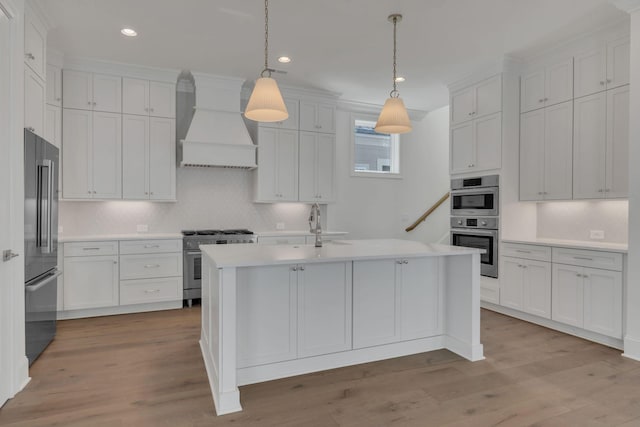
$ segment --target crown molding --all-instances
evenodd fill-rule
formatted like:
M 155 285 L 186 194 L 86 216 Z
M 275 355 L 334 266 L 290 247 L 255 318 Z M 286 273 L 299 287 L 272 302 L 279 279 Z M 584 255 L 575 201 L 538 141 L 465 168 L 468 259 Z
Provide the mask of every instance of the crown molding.
M 613 5 L 619 9 L 630 14 L 636 12 L 640 11 L 640 0 L 609 0 Z
M 36 15 L 45 26 L 46 31 L 52 30 L 58 24 L 53 21 L 49 12 L 48 7 L 45 1 L 41 0 L 27 0 L 26 4 Z
M 181 70 L 159 68 L 94 59 L 90 58 L 64 55 L 64 61 L 63 68 L 96 73 L 119 75 L 126 77 L 166 82 L 175 84 Z

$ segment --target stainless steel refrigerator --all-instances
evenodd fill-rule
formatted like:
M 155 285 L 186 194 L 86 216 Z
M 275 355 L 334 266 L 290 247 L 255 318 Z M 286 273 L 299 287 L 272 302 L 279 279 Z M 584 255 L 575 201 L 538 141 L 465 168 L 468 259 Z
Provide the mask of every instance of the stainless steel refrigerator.
M 57 295 L 57 278 L 60 274 L 57 267 L 58 213 L 58 181 L 59 149 L 32 132 L 25 129 L 24 139 L 25 143 L 25 258 L 25 314 L 26 352 L 30 366 L 55 337 L 56 329 Z

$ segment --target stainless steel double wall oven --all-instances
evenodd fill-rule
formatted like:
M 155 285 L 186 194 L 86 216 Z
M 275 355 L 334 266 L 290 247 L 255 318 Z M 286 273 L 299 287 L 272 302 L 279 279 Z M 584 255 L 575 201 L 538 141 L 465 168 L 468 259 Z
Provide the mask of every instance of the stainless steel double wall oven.
M 484 276 L 498 278 L 499 212 L 499 174 L 479 177 L 452 179 L 451 184 L 451 244 L 455 246 L 462 246 L 483 249 L 487 252 L 481 256 L 481 274 Z

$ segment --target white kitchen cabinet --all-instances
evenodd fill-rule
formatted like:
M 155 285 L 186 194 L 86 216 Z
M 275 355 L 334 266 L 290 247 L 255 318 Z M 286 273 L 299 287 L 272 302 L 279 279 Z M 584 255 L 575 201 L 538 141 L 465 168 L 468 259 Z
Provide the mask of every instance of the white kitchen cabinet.
M 572 198 L 573 127 L 573 106 L 571 101 L 545 108 L 528 112 L 521 115 L 520 155 L 520 200 L 563 200 Z
M 495 114 L 476 119 L 451 128 L 450 135 L 450 174 L 497 169 L 501 167 L 501 155 L 502 127 L 501 112 Z
M 268 128 L 258 128 L 258 169 L 254 172 L 255 184 L 255 202 L 289 202 L 298 200 L 298 132 L 293 130 Z
M 283 98 L 286 107 L 289 114 L 289 116 L 286 120 L 274 122 L 260 122 L 259 127 L 278 128 L 284 129 L 299 130 L 299 117 L 300 101 L 296 99 L 288 98 Z M 315 127 L 313 130 L 316 131 Z
M 552 311 L 552 319 L 567 324 L 578 327 L 583 327 L 584 295 L 584 289 L 582 275 L 584 269 L 581 267 L 553 263 L 553 291 L 552 296 L 553 300 Z
M 335 175 L 335 135 L 310 132 L 300 132 L 299 137 L 299 201 L 304 202 L 310 202 L 325 203 L 334 201 Z
M 47 91 L 46 102 L 47 104 L 62 107 L 62 69 L 55 65 L 51 64 L 47 64 L 46 67 L 46 81 Z
M 500 305 L 545 318 L 551 318 L 551 263 L 534 260 L 511 257 L 502 257 Z
M 47 104 L 45 114 L 45 127 L 44 138 L 52 144 L 61 149 L 62 137 L 62 108 L 57 106 Z
M 502 257 L 502 263 L 500 267 L 500 280 L 501 284 L 500 295 L 500 304 L 503 306 L 518 310 L 522 310 L 523 306 L 523 277 L 522 260 L 517 258 L 507 257 Z
M 605 92 L 601 92 L 575 100 L 574 135 L 574 199 L 611 198 L 627 197 L 628 189 L 628 154 L 629 136 L 628 132 L 629 120 L 629 92 L 628 85 Z
M 175 143 L 175 120 L 155 117 L 128 115 L 123 115 L 123 198 L 137 200 L 141 199 L 160 200 L 175 200 L 176 194 Z
M 575 56 L 575 73 L 574 77 L 575 85 L 575 97 L 577 98 L 599 92 L 608 89 L 612 89 L 629 83 L 630 55 L 630 43 L 628 38 L 624 38 L 609 42 L 605 45 L 599 47 L 579 54 Z
M 299 108 L 299 130 L 304 131 L 330 133 L 336 133 L 335 118 L 336 108 L 334 104 L 329 104 L 320 102 L 306 101 L 300 101 Z
M 297 272 L 298 320 L 297 353 L 298 357 L 307 357 L 349 350 L 352 348 L 352 262 L 337 262 L 336 263 L 306 264 L 296 266 Z
M 522 113 L 568 101 L 573 98 L 573 58 L 571 58 L 535 71 L 526 74 L 521 77 L 521 113 Z
M 452 124 L 458 124 L 469 120 L 478 118 L 501 111 L 502 101 L 502 85 L 501 75 L 497 75 L 467 88 L 462 89 L 456 92 L 452 93 L 450 103 L 451 107 L 450 118 Z
M 105 256 L 77 256 L 64 258 L 64 310 L 72 310 L 115 306 L 119 305 L 118 269 L 118 255 L 107 255 Z
M 45 130 L 45 85 L 41 78 L 31 69 L 25 66 L 24 73 L 24 126 L 28 129 L 40 136 L 44 136 Z
M 441 295 L 438 262 L 436 258 L 414 258 L 408 259 L 365 261 L 353 262 L 353 348 L 361 348 L 436 335 L 441 328 L 440 314 L 437 309 Z M 429 304 L 429 309 L 425 310 L 424 304 Z
M 590 268 L 585 268 L 583 272 L 584 286 L 584 328 L 590 331 L 617 338 L 622 338 L 622 273 L 617 271 L 612 271 Z
M 123 78 L 123 114 L 130 114 L 170 118 L 175 118 L 176 103 L 175 98 L 176 86 L 170 83 L 151 81 L 141 79 Z
M 64 108 L 63 113 L 63 135 L 64 140 L 63 159 L 63 197 L 67 199 L 118 199 L 122 197 L 121 175 L 122 155 L 122 131 L 121 126 L 122 118 L 120 114 L 69 109 Z
M 24 32 L 24 60 L 26 65 L 43 81 L 47 79 L 46 62 L 46 56 L 47 34 L 46 27 L 29 7 L 25 7 Z
M 63 72 L 63 107 L 68 108 L 90 110 L 95 111 L 119 113 L 122 111 L 122 77 L 116 76 L 65 69 Z

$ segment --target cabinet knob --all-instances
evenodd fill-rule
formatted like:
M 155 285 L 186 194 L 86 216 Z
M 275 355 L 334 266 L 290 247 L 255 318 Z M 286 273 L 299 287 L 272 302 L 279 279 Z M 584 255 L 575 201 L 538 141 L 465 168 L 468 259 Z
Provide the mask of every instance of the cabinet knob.
M 548 98 L 544 98 L 544 101 L 547 102 L 548 100 Z
M 321 129 L 323 127 L 320 125 L 315 125 L 316 130 L 317 129 Z
M 304 266 L 300 266 L 299 269 L 301 271 L 305 271 L 305 267 Z
M 30 126 L 31 127 L 27 127 L 28 130 L 32 132 L 35 132 L 35 128 Z
M 88 194 L 91 194 L 91 191 L 89 189 Z
M 87 105 L 92 105 L 91 101 L 89 101 L 88 100 Z
M 94 107 L 95 106 L 98 104 L 95 102 L 92 103 Z
M 96 194 L 96 191 L 93 191 L 93 194 Z
M 113 264 L 117 264 L 117 261 L 113 261 Z
M 471 116 L 472 114 L 472 112 L 470 112 L 469 111 L 468 116 Z
M 55 99 L 57 100 L 56 101 L 60 102 L 61 100 L 61 98 L 59 97 Z
M 601 193 L 605 191 L 603 189 L 599 189 L 598 192 Z
M 463 223 L 463 221 L 462 220 L 458 220 L 457 223 L 458 225 L 462 225 Z
M 154 192 L 150 192 L 150 195 L 154 195 Z
M 487 224 L 487 222 L 486 221 L 482 221 L 481 224 L 481 225 L 486 226 Z
M 539 99 L 539 103 L 545 102 L 544 101 L 544 99 Z
M 150 111 L 153 112 L 154 112 L 154 108 L 150 108 Z
M 291 269 L 292 271 L 296 271 L 299 269 L 296 267 L 292 267 Z
M 600 85 L 604 86 L 605 85 L 605 81 L 600 81 Z
M 611 79 L 607 79 L 606 82 L 608 83 L 612 83 L 612 80 Z
M 610 192 L 612 190 L 608 189 L 603 190 L 606 192 Z
M 402 264 L 403 263 L 404 264 L 408 264 L 408 260 L 403 260 Z
M 31 60 L 35 60 L 35 56 L 31 53 L 26 53 L 25 56 L 26 58 Z
M 397 259 L 396 264 L 402 264 L 403 263 L 402 260 L 398 260 Z

